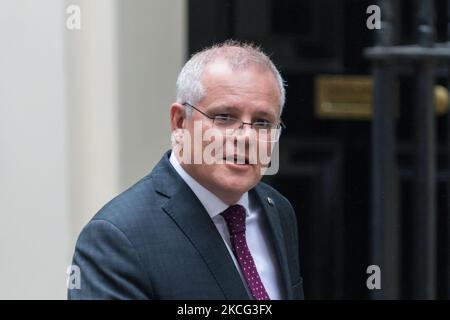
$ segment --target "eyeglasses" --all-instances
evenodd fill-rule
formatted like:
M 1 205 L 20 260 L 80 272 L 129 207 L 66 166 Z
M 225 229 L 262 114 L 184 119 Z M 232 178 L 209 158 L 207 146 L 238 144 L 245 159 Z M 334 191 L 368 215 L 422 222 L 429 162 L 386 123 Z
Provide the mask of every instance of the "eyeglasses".
M 197 108 L 189 103 L 186 102 L 181 105 L 190 107 L 197 111 L 201 114 L 206 117 L 212 121 L 214 127 L 223 131 L 224 131 L 227 136 L 236 136 L 236 134 L 244 125 L 248 125 L 256 131 L 257 137 L 260 141 L 273 142 L 278 141 L 281 135 L 281 131 L 287 127 L 284 124 L 280 118 L 280 123 L 274 123 L 265 120 L 257 121 L 251 123 L 245 122 L 228 114 L 220 114 L 213 116 L 211 116 Z

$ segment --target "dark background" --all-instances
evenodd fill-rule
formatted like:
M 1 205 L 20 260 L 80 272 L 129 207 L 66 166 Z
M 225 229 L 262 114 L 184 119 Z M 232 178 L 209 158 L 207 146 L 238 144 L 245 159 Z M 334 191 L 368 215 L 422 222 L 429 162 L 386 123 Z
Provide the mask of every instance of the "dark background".
M 286 106 L 282 117 L 287 126 L 280 143 L 280 170 L 277 175 L 264 178 L 289 199 L 297 212 L 299 223 L 301 265 L 304 281 L 306 298 L 313 299 L 369 298 L 369 291 L 366 286 L 366 269 L 370 264 L 370 233 L 369 222 L 371 206 L 371 120 L 323 120 L 314 115 L 314 78 L 321 74 L 354 75 L 370 75 L 372 65 L 363 55 L 363 48 L 373 46 L 374 32 L 366 28 L 366 8 L 375 2 L 360 0 L 323 0 L 309 1 L 287 0 L 189 0 L 189 55 L 214 43 L 229 39 L 251 41 L 262 46 L 279 68 L 288 85 Z M 413 69 L 399 68 L 400 113 L 397 120 L 398 160 L 400 171 L 400 191 L 401 229 L 398 235 L 401 246 L 401 287 L 400 298 L 410 298 L 412 277 L 410 263 L 413 252 L 411 248 L 410 220 L 412 189 L 411 182 L 413 157 L 411 123 L 411 93 L 414 77 Z M 444 277 L 445 237 L 445 215 L 447 210 L 445 169 L 446 150 L 445 145 L 445 116 L 437 117 L 438 135 L 438 249 L 438 279 Z M 399 28 L 395 38 L 397 43 L 416 43 L 415 1 L 399 1 L 401 15 L 396 18 Z M 436 1 L 438 40 L 446 40 L 446 1 Z M 445 84 L 446 68 L 438 68 L 437 81 Z M 444 297 L 446 287 L 438 280 L 438 297 Z

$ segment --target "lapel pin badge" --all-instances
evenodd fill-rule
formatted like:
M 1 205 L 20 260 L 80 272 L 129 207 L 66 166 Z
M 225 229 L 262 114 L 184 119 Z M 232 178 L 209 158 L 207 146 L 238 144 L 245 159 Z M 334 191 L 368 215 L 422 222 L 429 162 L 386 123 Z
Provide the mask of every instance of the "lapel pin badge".
M 274 206 L 274 202 L 272 198 L 271 197 L 267 197 L 267 202 L 272 206 Z

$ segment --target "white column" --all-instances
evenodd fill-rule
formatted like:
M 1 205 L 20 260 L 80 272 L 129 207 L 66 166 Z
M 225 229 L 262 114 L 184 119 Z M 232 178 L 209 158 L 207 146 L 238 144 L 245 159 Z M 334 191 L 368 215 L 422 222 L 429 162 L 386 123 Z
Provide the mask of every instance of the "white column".
M 186 0 L 125 1 L 121 0 L 11 0 L 2 2 L 0 13 L 0 264 L 0 299 L 31 298 L 66 298 L 65 271 L 70 263 L 76 238 L 84 225 L 106 202 L 150 171 L 170 144 L 169 127 L 169 107 L 174 99 L 176 76 L 184 62 L 186 51 Z M 81 30 L 66 29 L 67 5 L 78 5 L 81 10 Z
M 148 173 L 170 146 L 169 107 L 174 100 L 176 78 L 185 60 L 187 31 L 186 26 L 186 0 L 140 0 L 128 1 L 106 0 L 83 0 L 73 1 L 65 0 L 69 3 L 79 5 L 82 13 L 82 28 L 78 31 L 67 31 L 68 47 L 68 84 L 71 132 L 71 207 L 73 218 L 73 234 L 77 235 L 81 229 L 102 205 Z
M 118 91 L 117 28 L 116 9 L 118 0 L 66 0 L 66 5 L 79 5 L 81 16 L 81 30 L 65 30 L 67 50 L 66 69 L 67 74 L 70 135 L 69 143 L 70 147 L 69 157 L 70 177 L 70 204 L 72 216 L 72 232 L 71 239 L 73 243 L 81 229 L 101 206 L 119 192 L 119 144 Z
M 133 1 L 119 1 L 117 13 L 118 19 L 119 80 L 120 158 L 120 183 L 121 189 L 126 188 L 149 172 L 160 159 L 164 151 L 170 149 L 169 107 L 175 99 L 175 86 L 176 78 L 184 63 L 187 53 L 187 0 L 181 0 L 135 0 Z

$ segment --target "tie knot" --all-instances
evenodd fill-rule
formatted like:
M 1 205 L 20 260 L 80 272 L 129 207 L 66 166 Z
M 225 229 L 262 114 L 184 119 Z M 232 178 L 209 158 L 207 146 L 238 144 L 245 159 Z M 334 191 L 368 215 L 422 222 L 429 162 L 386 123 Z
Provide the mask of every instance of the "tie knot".
M 245 226 L 245 216 L 246 212 L 244 207 L 240 205 L 233 205 L 228 208 L 220 214 L 224 217 L 224 218 L 227 224 L 230 235 L 232 235 L 241 232 L 245 232 L 246 227 Z

